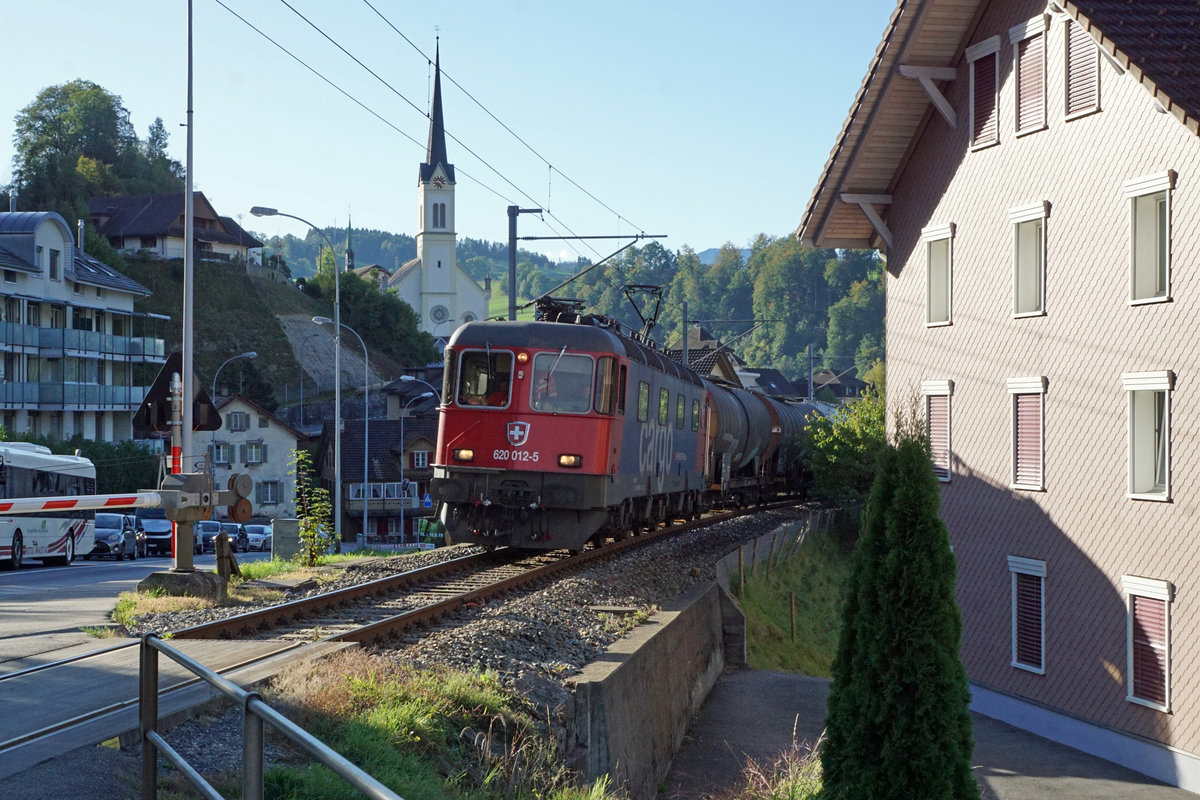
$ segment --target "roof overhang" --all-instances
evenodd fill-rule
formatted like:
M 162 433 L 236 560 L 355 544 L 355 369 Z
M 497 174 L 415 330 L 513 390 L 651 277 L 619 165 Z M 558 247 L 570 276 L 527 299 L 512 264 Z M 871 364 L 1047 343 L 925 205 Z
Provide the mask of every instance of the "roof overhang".
M 887 211 L 896 182 L 922 130 L 928 123 L 960 125 L 939 90 L 951 78 L 966 79 L 960 64 L 965 43 L 977 25 L 984 3 L 958 0 L 899 0 L 805 211 L 796 235 L 809 247 L 884 249 L 890 244 L 891 234 L 886 225 Z
M 964 54 L 987 4 L 984 0 L 899 0 L 795 234 L 809 247 L 884 249 L 892 242 L 886 214 L 896 184 L 923 130 L 929 124 L 963 125 L 940 92 L 948 80 L 968 80 Z M 1155 26 L 1138 25 L 1136 30 L 1121 30 L 1123 17 L 1131 13 L 1128 4 L 1109 0 L 1049 0 L 1047 11 L 1072 17 L 1096 41 L 1104 57 L 1143 85 L 1164 112 L 1172 114 L 1193 133 L 1200 133 L 1200 121 L 1187 105 L 1197 105 L 1189 93 L 1190 74 L 1172 78 L 1161 63 L 1157 67 L 1179 96 L 1173 98 L 1168 89 L 1150 77 L 1096 25 L 1097 21 L 1119 32 L 1130 48 L 1146 50 L 1146 41 L 1137 38 L 1155 35 Z M 1180 22 L 1200 18 L 1194 10 L 1180 16 Z

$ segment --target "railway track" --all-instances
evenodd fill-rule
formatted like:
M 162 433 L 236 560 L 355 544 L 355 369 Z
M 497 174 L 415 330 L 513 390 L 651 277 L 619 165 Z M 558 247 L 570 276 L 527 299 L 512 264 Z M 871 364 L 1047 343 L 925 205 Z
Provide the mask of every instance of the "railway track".
M 682 531 L 738 516 L 746 512 L 719 512 L 697 520 L 678 523 L 628 539 L 571 555 L 564 551 L 512 553 L 507 549 L 466 557 L 318 595 L 175 631 L 175 639 L 244 637 L 282 639 L 293 641 L 347 641 L 371 644 L 435 622 L 471 604 L 481 604 L 493 598 L 547 580 L 560 573 Z

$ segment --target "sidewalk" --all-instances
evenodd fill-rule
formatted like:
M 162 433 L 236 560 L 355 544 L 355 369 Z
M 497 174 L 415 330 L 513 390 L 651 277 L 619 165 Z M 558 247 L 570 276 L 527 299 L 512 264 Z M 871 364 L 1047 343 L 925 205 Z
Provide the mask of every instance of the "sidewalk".
M 743 763 L 750 757 L 761 764 L 796 743 L 815 744 L 823 729 L 828 681 L 800 675 L 743 669 L 726 673 L 717 684 L 690 729 L 680 752 L 676 755 L 665 783 L 664 800 L 692 800 L 737 784 Z M 1197 800 L 1197 794 L 1156 782 L 1151 778 L 977 714 L 973 714 L 976 743 L 973 760 L 983 800 L 1032 800 L 1055 796 L 1056 800 Z

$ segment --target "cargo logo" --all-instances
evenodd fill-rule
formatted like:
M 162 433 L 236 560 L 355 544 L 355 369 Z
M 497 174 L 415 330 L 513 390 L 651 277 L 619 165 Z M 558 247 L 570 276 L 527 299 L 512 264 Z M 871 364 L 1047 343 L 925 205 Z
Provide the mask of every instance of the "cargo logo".
M 515 447 L 519 447 L 525 444 L 528 440 L 530 429 L 530 423 L 526 422 L 509 422 L 506 428 L 507 438 L 510 444 Z

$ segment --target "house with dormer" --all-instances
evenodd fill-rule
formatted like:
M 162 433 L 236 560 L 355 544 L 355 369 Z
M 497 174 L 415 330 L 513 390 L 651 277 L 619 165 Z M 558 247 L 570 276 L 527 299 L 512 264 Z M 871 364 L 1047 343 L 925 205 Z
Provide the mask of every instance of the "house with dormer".
M 918 407 L 928 426 L 935 472 L 941 481 L 941 511 L 958 564 L 957 597 L 963 616 L 962 657 L 971 682 L 973 709 L 1194 791 L 1200 791 L 1200 431 L 1200 145 L 1200 5 L 1152 0 L 908 0 L 898 3 L 801 220 L 797 235 L 812 247 L 877 248 L 886 254 L 888 406 L 892 412 Z
M 160 259 L 183 259 L 185 251 L 185 198 L 182 192 L 166 194 L 118 197 L 95 197 L 88 200 L 90 218 L 98 233 L 106 238 L 118 251 L 134 253 L 141 252 Z M 195 191 L 193 203 L 193 231 L 196 257 L 201 260 L 246 262 L 261 260 L 262 243 L 245 231 L 234 218 L 219 215 L 202 192 Z

